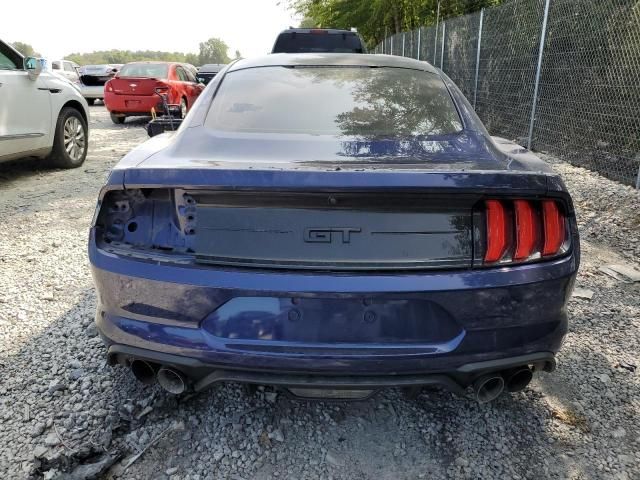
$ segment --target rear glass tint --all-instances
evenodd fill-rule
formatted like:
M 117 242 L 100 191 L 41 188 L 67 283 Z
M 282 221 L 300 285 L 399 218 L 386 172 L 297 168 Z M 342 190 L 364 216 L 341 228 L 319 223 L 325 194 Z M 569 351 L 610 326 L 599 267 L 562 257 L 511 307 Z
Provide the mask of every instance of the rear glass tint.
M 462 123 L 446 87 L 437 74 L 401 68 L 337 67 L 264 67 L 235 71 L 226 75 L 211 105 L 205 124 L 210 129 L 230 132 L 332 135 L 362 137 L 410 137 L 448 134 L 462 131 Z
M 298 53 L 321 52 L 348 53 L 364 53 L 361 41 L 357 35 L 348 33 L 341 34 L 319 33 L 304 33 L 292 32 L 290 33 L 283 33 L 279 35 L 273 48 L 272 53 Z
M 168 75 L 168 65 L 164 64 L 127 64 L 122 67 L 119 73 L 119 77 L 132 77 L 155 78 L 166 79 Z

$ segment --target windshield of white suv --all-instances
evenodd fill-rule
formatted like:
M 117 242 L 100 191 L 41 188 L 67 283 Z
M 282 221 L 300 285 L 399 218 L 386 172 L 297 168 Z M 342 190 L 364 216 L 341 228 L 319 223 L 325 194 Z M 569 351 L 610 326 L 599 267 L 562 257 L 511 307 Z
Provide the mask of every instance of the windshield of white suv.
M 119 73 L 119 77 L 134 77 L 153 78 L 166 79 L 168 76 L 168 65 L 164 64 L 140 63 L 133 63 L 131 64 L 127 64 L 122 67 Z
M 449 92 L 441 78 L 433 73 L 403 68 L 328 67 L 264 67 L 234 71 L 225 76 L 212 102 L 205 124 L 209 128 L 226 132 L 331 135 L 359 137 L 409 137 L 454 134 L 462 130 L 462 123 Z

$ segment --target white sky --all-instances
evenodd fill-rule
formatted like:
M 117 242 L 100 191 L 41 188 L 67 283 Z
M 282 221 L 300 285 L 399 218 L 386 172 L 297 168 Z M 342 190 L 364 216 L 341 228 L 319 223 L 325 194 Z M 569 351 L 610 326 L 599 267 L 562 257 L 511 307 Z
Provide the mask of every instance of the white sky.
M 198 53 L 199 43 L 213 37 L 222 38 L 229 46 L 229 55 L 233 57 L 235 50 L 239 50 L 245 58 L 269 53 L 277 33 L 291 25 L 297 26 L 300 22 L 288 8 L 285 0 L 88 0 L 70 1 L 34 0 L 2 0 L 1 15 L 6 21 L 0 22 L 0 38 L 7 42 L 20 41 L 31 44 L 35 49 L 47 58 L 60 58 L 69 53 L 112 49 L 177 51 Z

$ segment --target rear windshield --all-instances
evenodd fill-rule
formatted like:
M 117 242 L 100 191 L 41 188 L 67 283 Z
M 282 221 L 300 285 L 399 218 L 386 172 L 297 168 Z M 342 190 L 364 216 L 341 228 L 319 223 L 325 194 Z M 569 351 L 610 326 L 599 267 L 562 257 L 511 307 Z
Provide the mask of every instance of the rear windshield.
M 450 134 L 462 130 L 462 123 L 448 91 L 438 75 L 426 72 L 399 68 L 341 67 L 262 67 L 231 72 L 226 75 L 212 103 L 205 124 L 211 129 L 230 132 L 329 135 L 363 137 L 408 137 Z
M 357 35 L 350 33 L 339 34 L 319 33 L 305 33 L 291 32 L 289 33 L 283 33 L 279 35 L 273 48 L 272 53 L 297 53 L 320 52 L 347 53 L 364 53 L 361 41 Z
M 164 79 L 168 77 L 168 65 L 164 64 L 127 64 L 122 67 L 119 73 L 119 77 L 136 77 L 155 78 Z

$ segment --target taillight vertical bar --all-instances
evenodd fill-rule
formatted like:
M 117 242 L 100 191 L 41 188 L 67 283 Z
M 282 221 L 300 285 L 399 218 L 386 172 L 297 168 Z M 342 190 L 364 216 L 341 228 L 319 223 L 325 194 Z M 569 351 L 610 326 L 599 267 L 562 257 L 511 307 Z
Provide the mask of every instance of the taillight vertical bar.
M 501 202 L 496 200 L 487 200 L 485 203 L 486 211 L 487 233 L 487 245 L 484 262 L 497 262 L 503 257 L 507 247 L 507 222 L 505 209 Z
M 544 242 L 542 254 L 544 256 L 554 255 L 558 253 L 564 242 L 565 238 L 565 219 L 558 207 L 556 201 L 552 200 L 542 200 L 542 206 L 544 229 Z
M 513 256 L 513 260 L 522 260 L 526 259 L 533 254 L 538 240 L 536 216 L 535 212 L 530 202 L 526 200 L 516 200 L 512 203 L 514 204 L 516 235 L 516 243 L 515 252 Z

